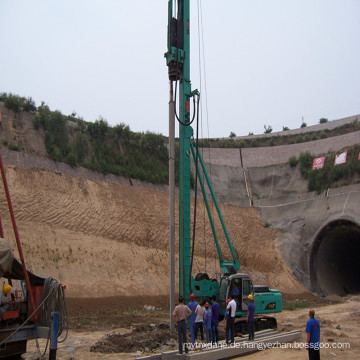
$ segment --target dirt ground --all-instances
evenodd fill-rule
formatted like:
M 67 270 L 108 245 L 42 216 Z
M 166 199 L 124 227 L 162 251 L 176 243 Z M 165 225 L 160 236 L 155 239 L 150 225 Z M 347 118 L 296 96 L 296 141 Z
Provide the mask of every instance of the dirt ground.
M 132 359 L 156 353 L 177 349 L 176 334 L 168 329 L 169 320 L 168 303 L 167 299 L 163 297 L 112 297 L 97 299 L 68 299 L 69 315 L 69 334 L 64 343 L 59 344 L 57 355 L 58 360 Z M 360 296 L 353 295 L 345 298 L 331 297 L 324 299 L 318 299 L 310 294 L 303 294 L 296 298 L 286 293 L 284 297 L 288 302 L 301 303 L 304 307 L 293 310 L 288 310 L 276 315 L 279 331 L 302 330 L 301 338 L 292 344 L 294 348 L 290 349 L 279 348 L 263 350 L 246 356 L 249 360 L 265 359 L 275 360 L 307 359 L 307 353 L 302 347 L 306 339 L 305 328 L 309 308 L 314 308 L 321 325 L 321 342 L 328 348 L 321 349 L 321 355 L 323 359 L 339 358 L 344 359 L 357 359 L 360 355 Z M 28 352 L 24 359 L 32 360 L 36 359 L 35 341 L 31 341 L 28 346 Z M 220 335 L 224 336 L 224 323 L 220 324 Z M 143 303 L 147 305 L 151 310 L 145 310 Z M 45 345 L 42 341 L 40 348 L 44 349 Z M 329 348 L 335 346 L 339 348 Z

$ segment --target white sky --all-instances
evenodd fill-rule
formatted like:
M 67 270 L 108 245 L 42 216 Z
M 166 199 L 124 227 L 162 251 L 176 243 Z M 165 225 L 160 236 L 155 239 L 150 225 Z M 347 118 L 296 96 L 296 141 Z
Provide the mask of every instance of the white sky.
M 272 127 L 274 132 L 286 126 L 292 129 L 299 128 L 303 117 L 308 126 L 317 124 L 322 116 L 332 120 L 360 113 L 360 0 L 191 0 L 191 39 L 192 43 L 191 66 L 192 89 L 200 89 L 202 96 L 202 114 L 201 137 L 228 137 L 231 131 L 239 135 L 264 133 L 264 125 Z M 59 110 L 66 115 L 74 111 L 85 120 L 93 122 L 101 115 L 111 125 L 122 123 L 129 125 L 132 131 L 148 131 L 168 135 L 168 111 L 169 87 L 164 53 L 167 49 L 167 0 L 0 0 L 0 92 L 9 92 L 33 98 L 38 106 L 43 99 L 53 110 Z M 202 10 L 203 48 L 198 46 L 198 7 Z M 199 61 L 199 53 L 206 55 Z

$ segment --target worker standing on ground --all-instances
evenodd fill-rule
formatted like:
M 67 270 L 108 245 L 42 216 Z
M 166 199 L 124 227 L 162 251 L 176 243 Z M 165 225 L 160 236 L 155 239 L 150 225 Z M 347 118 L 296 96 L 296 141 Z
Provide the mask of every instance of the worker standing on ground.
M 308 348 L 309 360 L 320 360 L 320 325 L 318 320 L 314 317 L 315 315 L 315 311 L 311 309 L 310 311 L 309 309 L 309 319 L 306 326 L 307 340 Z
M 196 313 L 195 326 L 195 339 L 197 339 L 198 330 L 200 329 L 200 334 L 202 342 L 204 339 L 204 330 L 203 328 L 206 311 L 204 305 L 205 307 L 205 300 L 204 300 L 198 305 L 197 306 L 195 312 Z
M 204 322 L 206 342 L 207 344 L 212 343 L 212 334 L 211 315 L 211 311 L 209 308 L 209 304 L 207 301 L 205 304 L 206 313 L 205 311 L 205 318 Z
M 195 296 L 196 295 L 192 294 L 190 296 L 190 301 L 188 304 L 188 306 L 192 312 L 192 313 L 189 320 L 190 320 L 190 330 L 191 342 L 194 347 L 195 339 L 195 325 L 196 315 L 195 311 L 198 304 L 197 303 L 195 300 Z
M 219 315 L 219 305 L 216 301 L 216 295 L 213 295 L 212 298 L 211 317 L 212 337 L 212 342 L 213 346 L 216 342 L 216 345 L 219 341 L 219 333 L 218 329 Z
M 250 294 L 248 296 L 248 304 L 247 319 L 246 319 L 248 326 L 249 340 L 254 340 L 254 332 L 255 330 L 254 321 L 255 307 L 253 301 L 253 296 L 254 295 Z
M 191 314 L 191 310 L 184 303 L 183 304 L 184 300 L 181 295 L 179 298 L 179 303 L 175 308 L 172 315 L 177 325 L 178 335 L 179 349 L 179 353 L 182 354 L 183 352 L 183 342 L 185 345 L 185 353 L 188 353 L 187 338 L 186 331 L 187 319 Z
M 224 313 L 225 322 L 225 326 L 226 326 L 229 315 L 229 311 L 226 307 L 225 315 Z M 227 307 L 230 302 L 231 300 L 229 297 L 226 302 L 226 305 Z M 231 337 L 231 330 L 229 330 L 228 338 L 229 337 Z M 226 341 L 226 338 L 225 339 Z
M 227 317 L 226 326 L 226 344 L 230 344 L 229 343 L 233 344 L 234 342 L 234 326 L 236 311 L 236 303 L 234 299 L 234 295 L 230 293 L 230 299 L 231 299 L 227 306 L 226 310 L 230 311 L 229 312 L 229 316 Z

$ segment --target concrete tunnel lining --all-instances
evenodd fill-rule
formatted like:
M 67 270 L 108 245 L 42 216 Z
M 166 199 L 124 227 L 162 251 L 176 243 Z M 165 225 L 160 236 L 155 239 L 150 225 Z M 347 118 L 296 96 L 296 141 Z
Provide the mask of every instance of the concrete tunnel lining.
M 314 240 L 310 258 L 310 274 L 313 291 L 319 295 L 324 296 L 333 294 L 342 295 L 350 293 L 360 293 L 360 226 L 351 220 L 339 219 L 328 223 L 319 231 Z

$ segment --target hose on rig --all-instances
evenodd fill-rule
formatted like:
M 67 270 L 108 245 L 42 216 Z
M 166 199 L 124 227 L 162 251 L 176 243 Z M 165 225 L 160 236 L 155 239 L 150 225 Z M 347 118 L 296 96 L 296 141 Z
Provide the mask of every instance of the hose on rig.
M 41 323 L 42 326 L 49 327 L 51 323 L 51 318 L 52 312 L 59 312 L 59 316 L 58 339 L 65 329 L 66 332 L 64 338 L 57 342 L 64 342 L 67 336 L 68 330 L 68 325 L 67 310 L 66 306 L 64 288 L 62 284 L 52 277 L 49 277 L 45 280 L 43 292 L 43 297 Z
M 24 327 L 33 316 L 36 313 L 41 309 L 42 313 L 41 319 L 41 325 L 48 327 L 50 327 L 52 318 L 52 312 L 59 312 L 58 334 L 57 337 L 59 338 L 64 330 L 66 331 L 64 338 L 58 341 L 58 343 L 63 342 L 66 340 L 68 333 L 68 326 L 67 311 L 65 299 L 64 288 L 58 281 L 51 277 L 46 278 L 44 285 L 42 301 L 38 307 L 32 312 L 24 322 L 20 325 L 5 339 L 0 342 L 0 347 L 2 346 L 23 327 Z M 43 354 L 40 354 L 40 349 L 37 341 L 37 346 L 39 359 L 43 359 L 47 350 L 50 339 L 50 331 Z

